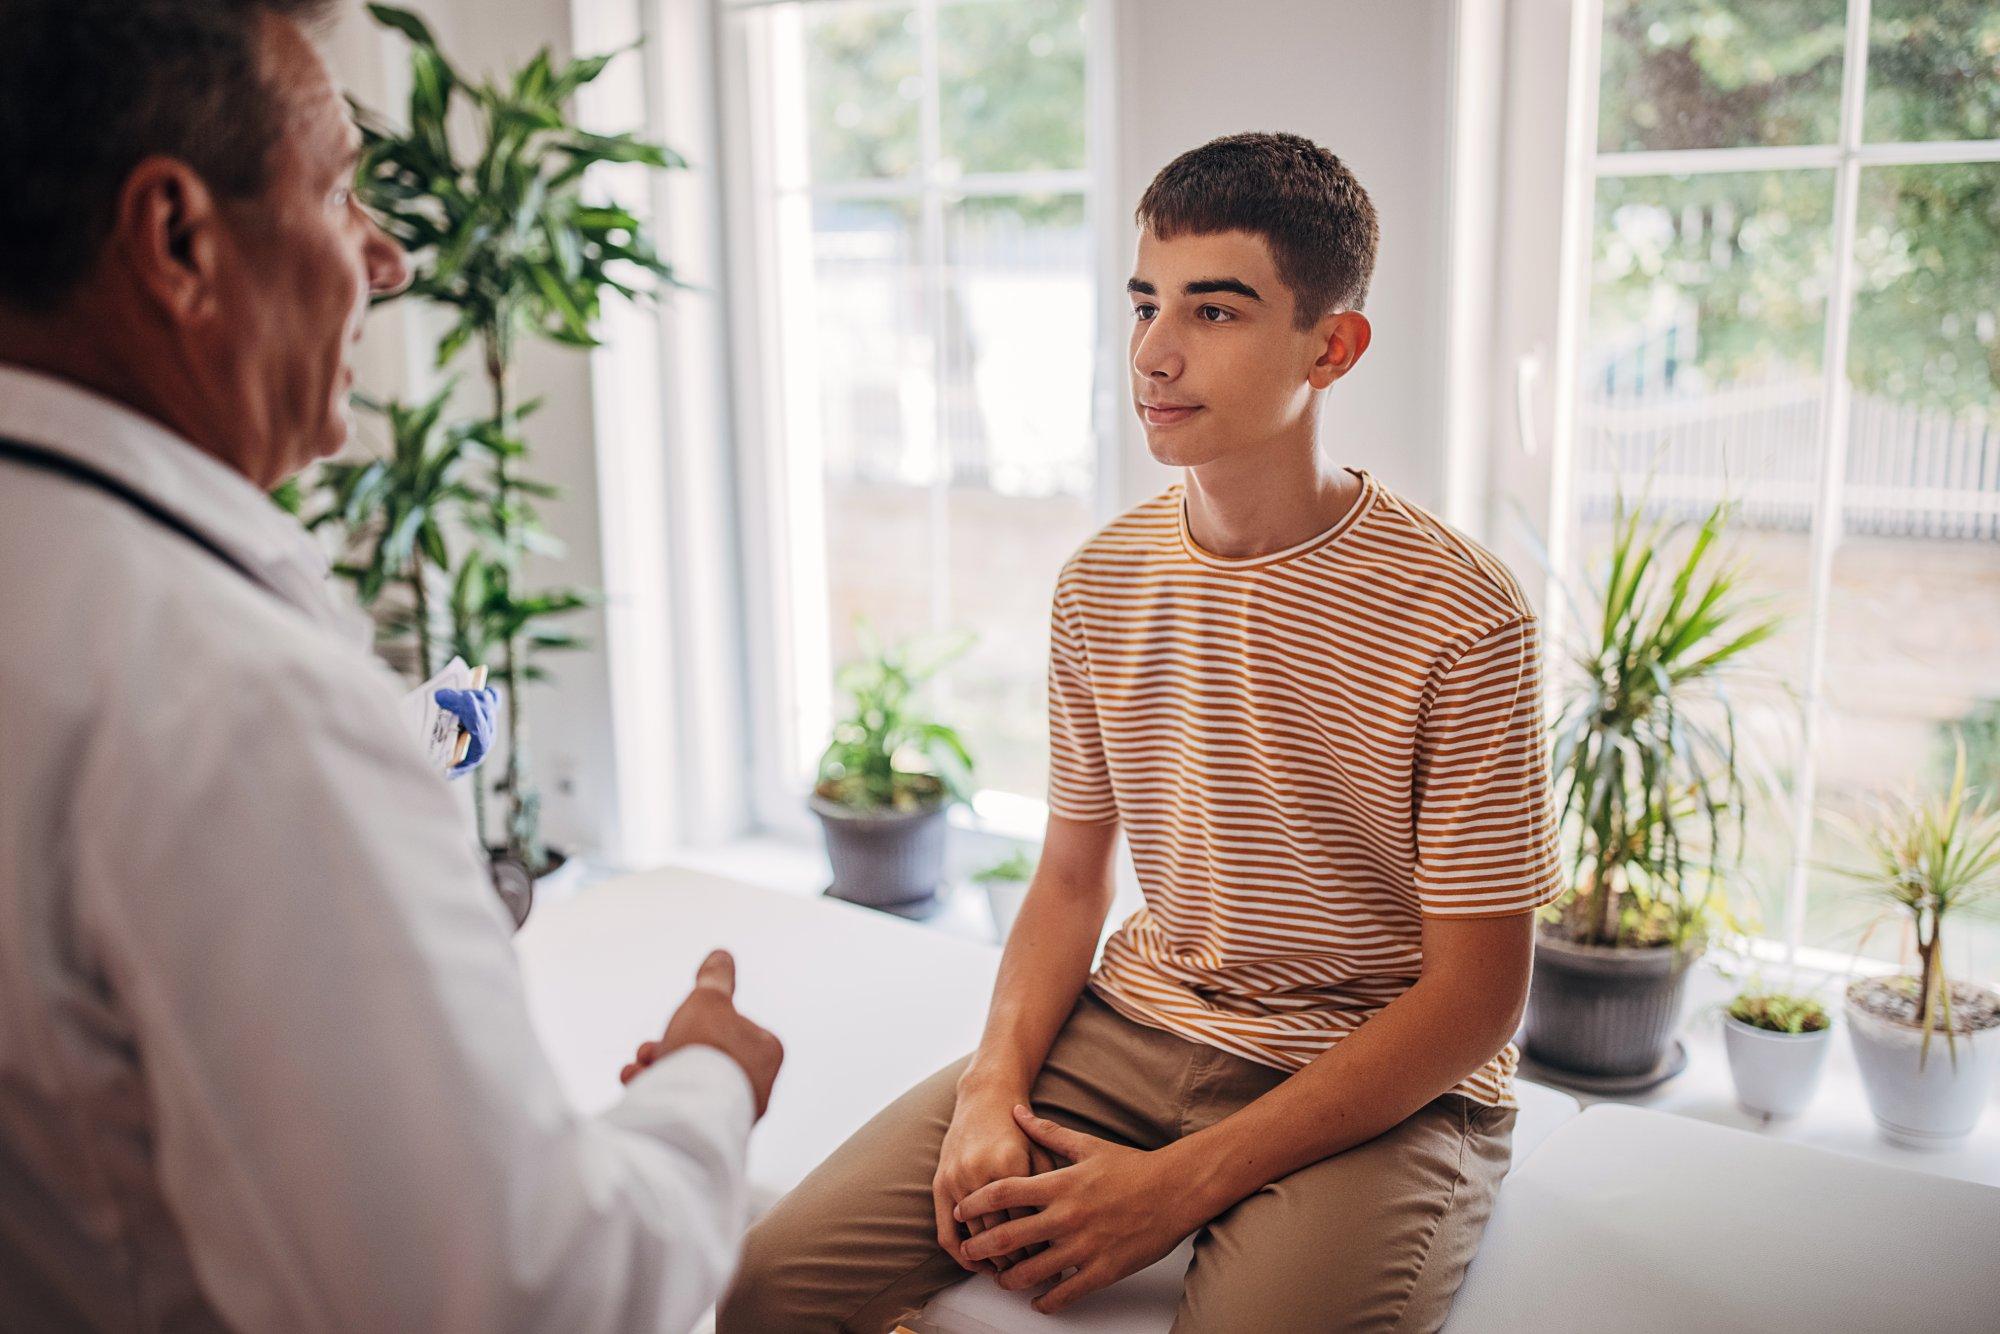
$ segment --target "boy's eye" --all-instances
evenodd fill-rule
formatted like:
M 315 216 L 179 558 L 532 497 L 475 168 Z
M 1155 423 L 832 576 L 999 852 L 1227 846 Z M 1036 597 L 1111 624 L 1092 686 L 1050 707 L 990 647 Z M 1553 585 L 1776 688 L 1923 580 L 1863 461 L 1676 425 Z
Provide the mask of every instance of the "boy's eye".
M 352 200 L 353 192 L 350 187 L 343 186 L 335 189 L 332 194 L 330 202 L 335 207 L 344 207 Z
M 1197 310 L 1206 322 L 1215 323 L 1227 322 L 1234 319 L 1234 313 L 1221 307 L 1212 305 L 1204 305 Z M 1134 305 L 1132 312 L 1135 318 L 1150 318 L 1155 312 L 1155 307 L 1144 302 Z M 1220 319 L 1209 318 L 1216 314 Z

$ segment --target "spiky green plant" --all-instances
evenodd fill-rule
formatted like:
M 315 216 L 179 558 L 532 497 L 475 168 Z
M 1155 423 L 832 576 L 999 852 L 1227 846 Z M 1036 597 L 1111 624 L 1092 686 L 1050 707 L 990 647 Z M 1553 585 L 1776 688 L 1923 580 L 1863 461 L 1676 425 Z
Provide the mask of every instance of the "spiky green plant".
M 974 761 L 956 731 L 930 718 L 918 701 L 922 687 L 970 646 L 970 637 L 962 635 L 885 647 L 863 626 L 860 632 L 864 655 L 840 669 L 835 682 L 849 696 L 850 708 L 834 726 L 832 738 L 820 761 L 815 791 L 823 798 L 858 810 L 903 811 L 919 809 L 950 799 L 969 800 Z
M 311 530 L 337 525 L 344 550 L 336 557 L 335 569 L 354 583 L 359 603 L 373 609 L 384 590 L 394 585 L 408 593 L 408 609 L 383 619 L 382 630 L 392 639 L 412 642 L 420 675 L 427 680 L 437 668 L 434 645 L 440 631 L 434 605 L 434 581 L 448 577 L 453 564 L 446 533 L 455 512 L 478 499 L 464 478 L 469 430 L 442 420 L 453 386 L 449 382 L 430 398 L 413 406 L 394 400 L 382 403 L 357 395 L 357 404 L 387 420 L 391 437 L 388 454 L 359 461 L 331 461 L 320 468 L 315 489 L 324 506 L 305 522 Z
M 1994 795 L 1967 787 L 1966 756 L 1961 743 L 1950 781 L 1940 793 L 1896 795 L 1877 799 L 1870 819 L 1840 821 L 1861 853 L 1861 864 L 1842 869 L 1864 897 L 1882 906 L 1885 913 L 1904 916 L 1912 927 L 1919 966 L 1914 995 L 1921 1032 L 1920 1069 L 1935 1032 L 1942 1031 L 1956 1060 L 1951 1011 L 1951 985 L 1944 962 L 1944 927 L 1954 917 L 2000 913 L 2000 808 Z
M 1669 547 L 1686 526 L 1645 516 L 1621 497 L 1615 508 L 1610 552 L 1594 590 L 1597 614 L 1582 619 L 1586 642 L 1573 654 L 1572 673 L 1553 732 L 1553 760 L 1564 826 L 1571 839 L 1572 887 L 1551 911 L 1573 941 L 1601 945 L 1693 945 L 1728 906 L 1716 894 L 1721 874 L 1741 857 L 1740 833 L 1750 786 L 1728 686 L 1743 670 L 1748 652 L 1777 632 L 1782 618 L 1765 614 L 1746 593 L 1741 569 L 1723 559 L 1719 545 L 1731 509 L 1718 504 L 1695 529 L 1685 554 L 1670 564 Z
M 373 3 L 369 13 L 410 40 L 411 86 L 407 127 L 396 130 L 363 108 L 355 108 L 365 143 L 359 178 L 362 197 L 414 261 L 409 296 L 448 309 L 454 317 L 436 352 L 440 368 L 474 345 L 491 408 L 467 433 L 484 451 L 488 476 L 466 525 L 482 543 L 478 561 L 455 578 L 452 611 L 457 639 L 486 643 L 500 658 L 496 677 L 506 709 L 505 762 L 496 788 L 508 800 L 505 852 L 537 872 L 543 867 L 536 795 L 527 771 L 528 742 L 522 686 L 535 675 L 529 652 L 579 643 L 542 623 L 590 603 L 590 594 L 571 589 L 529 591 L 522 582 L 527 555 L 560 553 L 537 517 L 534 502 L 557 494 L 526 474 L 530 450 L 520 425 L 533 406 L 520 404 L 513 382 L 519 340 L 525 335 L 580 348 L 592 347 L 605 293 L 640 299 L 680 284 L 637 215 L 591 195 L 587 173 L 600 164 L 629 163 L 664 170 L 688 165 L 678 154 L 634 136 L 589 133 L 571 120 L 566 105 L 574 93 L 598 77 L 616 53 L 557 63 L 544 48 L 508 79 L 467 79 L 445 58 L 427 25 L 409 10 Z M 467 144 L 454 139 L 454 119 L 475 131 Z M 483 621 L 476 634 L 466 617 Z

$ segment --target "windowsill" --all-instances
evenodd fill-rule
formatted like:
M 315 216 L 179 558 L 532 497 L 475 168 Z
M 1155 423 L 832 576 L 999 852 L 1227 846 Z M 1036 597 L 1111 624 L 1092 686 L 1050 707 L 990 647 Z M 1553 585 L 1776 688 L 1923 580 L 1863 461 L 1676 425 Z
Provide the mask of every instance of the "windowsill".
M 1688 1016 L 1681 1033 L 1690 1053 L 1687 1071 L 1648 1093 L 1612 1099 L 1577 1092 L 1582 1104 L 1617 1100 L 1893 1165 L 2000 1187 L 2000 1110 L 2000 1082 L 1996 1084 L 1987 1115 L 1970 1136 L 1954 1147 L 1931 1150 L 1906 1149 L 1881 1139 L 1875 1129 L 1848 1039 L 1836 1031 L 1816 1100 L 1799 1119 L 1773 1122 L 1746 1112 L 1736 1103 L 1722 1037 L 1722 1009 L 1742 984 L 1719 971 L 1713 954 L 1698 965 L 1689 981 Z M 823 892 L 829 877 L 824 851 L 818 839 L 776 833 L 752 836 L 709 848 L 681 850 L 669 857 L 669 864 L 722 875 L 805 897 Z M 964 878 L 953 878 L 941 893 L 942 907 L 925 924 L 958 936 L 994 944 L 998 938 L 985 892 Z M 1837 1012 L 1841 990 L 1837 980 L 1853 973 L 1891 972 L 1888 965 L 1802 948 L 1795 972 L 1775 974 L 1788 989 L 1814 991 Z M 1115 924 L 1136 905 L 1136 887 L 1121 877 L 1119 897 L 1110 918 Z M 1783 964 L 1782 945 L 1760 940 L 1751 946 L 1758 963 Z

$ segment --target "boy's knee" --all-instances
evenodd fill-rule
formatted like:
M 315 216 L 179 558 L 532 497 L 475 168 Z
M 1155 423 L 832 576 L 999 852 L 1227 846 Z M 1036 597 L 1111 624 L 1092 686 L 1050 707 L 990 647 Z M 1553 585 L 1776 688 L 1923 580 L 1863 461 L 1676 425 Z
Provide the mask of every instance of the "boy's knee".
M 796 1251 L 788 1244 L 782 1207 L 751 1228 L 745 1238 L 741 1262 L 717 1310 L 716 1334 L 782 1334 L 786 1331 L 820 1329 L 809 1323 L 810 1313 L 802 1308 L 795 1282 L 787 1285 L 786 1258 L 796 1258 Z

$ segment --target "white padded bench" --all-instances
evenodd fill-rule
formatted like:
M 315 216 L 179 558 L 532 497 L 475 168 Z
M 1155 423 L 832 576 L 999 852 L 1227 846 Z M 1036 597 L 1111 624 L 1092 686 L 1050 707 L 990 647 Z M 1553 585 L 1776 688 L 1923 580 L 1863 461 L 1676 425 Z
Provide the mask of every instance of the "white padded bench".
M 1537 1334 L 1702 1329 L 1816 1334 L 1920 1327 L 1946 1333 L 2000 1330 L 2000 1269 L 1990 1262 L 1990 1238 L 2000 1234 L 2000 1190 L 1892 1168 L 1657 1112 L 1603 1104 L 1579 1115 L 1569 1095 L 1522 1080 L 1513 1167 L 1446 1329 L 1452 1334 L 1533 1329 Z M 784 1039 L 788 1058 L 749 1153 L 754 1207 L 766 1208 L 892 1097 L 976 1044 L 999 950 L 843 903 L 790 895 L 686 870 L 663 870 L 606 882 L 537 912 L 517 940 L 536 1023 L 568 1092 L 584 1109 L 604 1108 L 618 1097 L 617 1071 L 639 1042 L 656 1036 L 709 948 L 729 947 L 738 957 L 740 1008 Z M 931 1305 L 926 1319 L 945 1334 L 1088 1331 L 1092 1334 L 1166 1334 L 1191 1248 L 1184 1246 L 1152 1268 L 1048 1318 L 982 1277 L 955 1286 Z M 1959 1263 L 1941 1263 L 1948 1239 L 1960 1239 Z

